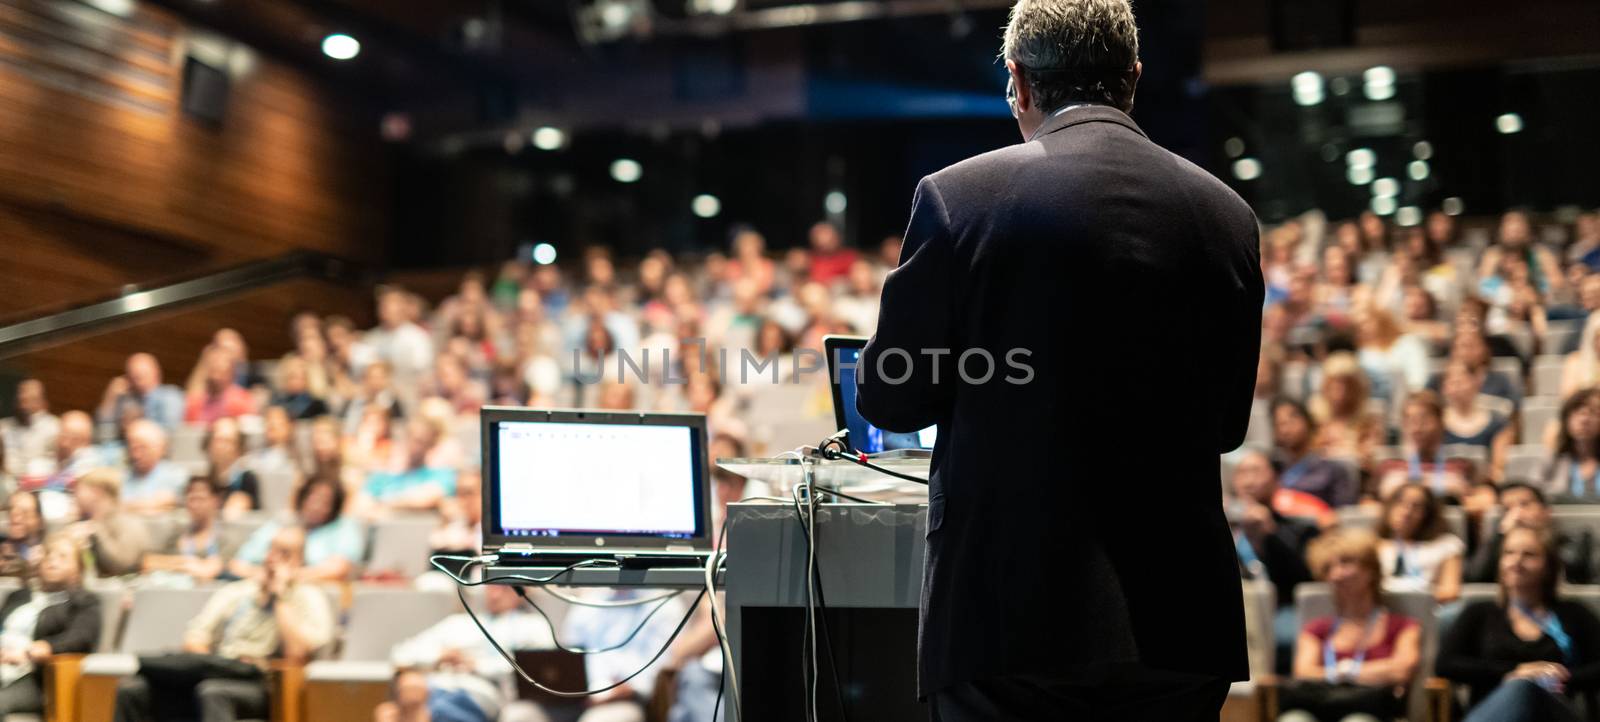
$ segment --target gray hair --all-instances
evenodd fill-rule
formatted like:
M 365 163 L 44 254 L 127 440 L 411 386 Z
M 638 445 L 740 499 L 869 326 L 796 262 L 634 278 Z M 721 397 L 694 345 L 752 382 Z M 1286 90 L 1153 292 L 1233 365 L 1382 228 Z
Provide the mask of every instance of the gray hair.
M 1073 102 L 1102 103 L 1125 109 L 1132 104 L 1132 70 L 1138 58 L 1138 32 L 1129 0 L 1019 0 L 1012 8 L 1004 36 L 1002 56 L 1021 65 L 1023 76 L 1037 98 L 1036 103 L 1046 113 Z

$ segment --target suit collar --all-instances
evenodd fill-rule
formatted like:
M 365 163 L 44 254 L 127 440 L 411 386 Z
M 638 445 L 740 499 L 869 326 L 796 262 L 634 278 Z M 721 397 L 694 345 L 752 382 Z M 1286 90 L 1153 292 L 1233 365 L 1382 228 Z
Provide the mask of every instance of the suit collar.
M 1111 106 L 1099 104 L 1084 104 L 1049 117 L 1045 121 L 1029 138 L 1029 142 L 1039 139 L 1047 135 L 1068 127 L 1090 122 L 1110 122 L 1126 127 L 1142 136 L 1146 136 L 1135 122 L 1126 114 Z

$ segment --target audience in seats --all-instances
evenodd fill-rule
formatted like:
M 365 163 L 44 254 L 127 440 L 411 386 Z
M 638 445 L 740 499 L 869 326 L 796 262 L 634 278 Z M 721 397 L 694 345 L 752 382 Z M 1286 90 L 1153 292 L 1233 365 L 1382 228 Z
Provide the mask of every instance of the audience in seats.
M 185 421 L 189 423 L 208 424 L 219 418 L 249 415 L 256 413 L 256 400 L 240 382 L 239 360 L 226 347 L 213 345 L 203 353 L 197 371 L 197 378 L 192 380 L 186 395 Z
M 1562 562 L 1566 582 L 1573 584 L 1592 584 L 1596 579 L 1593 532 L 1586 528 L 1564 532 L 1554 527 L 1551 506 L 1539 488 L 1524 482 L 1509 482 L 1499 489 L 1498 506 L 1501 513 L 1492 531 L 1480 543 L 1465 567 L 1464 580 L 1469 583 L 1498 583 L 1502 551 L 1507 535 L 1516 528 L 1524 527 L 1551 534 Z
M 1356 460 L 1364 467 L 1370 463 L 1376 447 L 1382 442 L 1384 422 L 1368 408 L 1369 379 L 1353 355 L 1347 352 L 1335 352 L 1323 363 L 1320 393 L 1311 399 L 1309 408 L 1318 425 L 1317 448 L 1324 456 Z
M 341 413 L 345 426 L 343 433 L 348 436 L 355 436 L 369 414 L 374 408 L 388 418 L 401 418 L 405 412 L 393 389 L 391 367 L 386 361 L 376 360 L 365 365 L 361 373 L 361 383 Z
M 126 477 L 122 483 L 120 500 L 124 511 L 135 514 L 152 514 L 170 511 L 176 507 L 179 493 L 189 476 L 178 464 L 165 458 L 168 450 L 168 437 L 166 431 L 153 421 L 142 419 L 130 424 L 127 431 L 127 458 Z
M 667 643 L 686 610 L 675 597 L 664 602 L 621 606 L 603 606 L 573 605 L 567 613 L 558 638 L 564 647 L 572 649 L 616 649 L 603 654 L 586 655 L 584 659 L 587 681 L 591 689 L 613 687 L 607 691 L 587 698 L 580 714 L 576 715 L 577 722 L 643 722 L 645 705 L 654 691 L 656 675 L 661 668 L 660 663 L 646 665 Z M 604 604 L 636 600 L 648 593 L 635 589 L 590 589 L 579 592 L 585 602 Z M 657 605 L 664 605 L 654 614 Z M 628 635 L 637 629 L 631 640 Z
M 208 467 L 204 475 L 223 496 L 225 508 L 231 516 L 259 508 L 260 482 L 255 472 L 242 462 L 244 441 L 239 422 L 232 417 L 223 417 L 212 422 L 202 442 Z
M 1272 465 L 1264 453 L 1250 449 L 1240 458 L 1234 472 L 1233 483 L 1235 503 L 1229 510 L 1230 521 L 1235 525 L 1235 543 L 1244 577 L 1248 579 L 1264 578 L 1274 586 L 1278 606 L 1274 626 L 1280 671 L 1287 671 L 1297 631 L 1293 592 L 1297 585 L 1313 578 L 1306 562 L 1308 545 L 1320 532 L 1314 515 L 1284 513 L 1285 506 L 1293 511 L 1329 511 L 1317 498 L 1304 493 L 1282 488 Z
M 1478 402 L 1484 380 L 1484 371 L 1460 362 L 1452 362 L 1446 368 L 1441 385 L 1441 396 L 1445 405 L 1442 417 L 1445 444 L 1481 447 L 1487 451 L 1490 467 L 1482 475 L 1497 481 L 1504 478 L 1505 461 L 1515 433 L 1509 418 Z
M 258 476 L 274 475 L 295 477 L 300 475 L 299 455 L 295 448 L 295 430 L 294 421 L 285 407 L 274 405 L 266 408 L 263 414 L 263 437 L 261 447 L 244 453 L 240 464 Z
M 122 679 L 116 693 L 115 713 L 117 722 L 143 722 L 181 717 L 210 722 L 270 718 L 268 682 L 264 673 L 270 660 L 281 659 L 293 663 L 304 663 L 335 639 L 338 618 L 326 591 L 306 582 L 300 568 L 306 537 L 302 530 L 291 527 L 278 530 L 273 536 L 260 574 L 225 585 L 216 591 L 189 625 L 182 641 L 183 654 L 141 658 L 139 674 Z
M 54 654 L 87 653 L 94 650 L 101 633 L 100 597 L 83 589 L 83 555 L 73 540 L 65 536 L 52 536 L 43 543 L 35 581 L 32 585 L 10 592 L 0 604 L 0 716 L 16 713 L 43 713 L 44 697 L 41 681 L 45 676 L 43 668 Z
M 184 392 L 176 386 L 163 383 L 162 369 L 157 359 L 149 353 L 135 353 L 126 360 L 124 374 L 114 378 L 108 383 L 95 415 L 98 427 L 97 438 L 109 439 L 117 436 L 128 405 L 136 406 L 144 417 L 156 422 L 169 432 L 173 431 L 184 421 L 185 405 Z
M 466 467 L 457 477 L 453 496 L 443 499 L 440 504 L 440 526 L 429 534 L 429 547 L 436 553 L 477 554 L 481 547 L 482 535 L 482 486 L 481 473 L 477 467 Z
M 1403 698 L 1421 659 L 1421 628 L 1417 621 L 1384 606 L 1377 540 L 1368 532 L 1356 530 L 1335 530 L 1315 540 L 1310 548 L 1310 563 L 1318 577 L 1329 584 L 1334 608 L 1333 615 L 1309 619 L 1302 627 L 1294 649 L 1293 682 L 1280 692 L 1281 721 L 1308 720 L 1327 722 L 1356 719 L 1391 719 L 1404 714 Z
M 220 526 L 222 507 L 221 489 L 208 477 L 192 477 L 185 489 L 184 504 L 188 526 L 144 556 L 142 564 L 144 573 L 163 583 L 179 586 L 190 586 L 206 584 L 221 577 L 226 570 L 226 561 L 234 557 L 237 543 L 224 538 Z
M 1377 488 L 1380 498 L 1387 498 L 1405 483 L 1418 483 L 1427 487 L 1437 496 L 1458 501 L 1466 497 L 1472 485 L 1474 475 L 1472 465 L 1463 459 L 1446 459 L 1443 453 L 1444 432 L 1442 411 L 1438 395 L 1426 390 L 1407 395 L 1402 408 L 1402 458 L 1388 459 L 1378 464 L 1375 474 L 1379 481 Z
M 435 706 L 455 708 L 468 703 L 481 715 L 477 719 L 507 722 L 546 722 L 545 713 L 530 703 L 514 701 L 515 686 L 512 668 L 486 639 L 465 611 L 442 619 L 422 632 L 394 647 L 389 658 L 396 667 L 421 670 L 427 673 L 428 705 L 435 719 L 452 718 L 447 710 L 434 710 Z M 483 603 L 477 611 L 478 620 L 506 652 L 552 649 L 554 644 L 548 622 L 524 604 L 514 588 L 502 585 L 487 585 L 483 588 Z M 377 709 L 376 716 L 380 720 L 391 713 L 384 708 L 398 706 L 394 701 Z
M 273 519 L 260 527 L 240 548 L 229 565 L 229 571 L 238 578 L 258 577 L 269 560 L 273 542 L 284 529 L 298 529 L 302 536 L 301 547 L 294 566 L 296 575 L 305 581 L 330 582 L 346 581 L 351 577 L 357 563 L 365 557 L 365 535 L 359 524 L 347 514 L 342 513 L 346 499 L 344 489 L 337 481 L 324 478 L 312 478 L 302 485 L 296 493 L 294 501 L 295 517 L 292 524 Z
M 0 576 L 30 578 L 40 558 L 45 532 L 45 524 L 40 507 L 39 495 L 34 492 L 19 491 L 11 494 L 6 501 L 7 521 L 4 538 L 0 540 Z
M 1298 402 L 1285 398 L 1279 398 L 1272 407 L 1274 450 L 1274 464 L 1284 470 L 1279 474 L 1283 487 L 1313 495 L 1335 508 L 1355 504 L 1360 495 L 1360 479 L 1352 475 L 1349 467 L 1323 457 L 1314 447 L 1314 441 L 1318 433 L 1318 427 L 1305 407 Z
M 1557 542 L 1549 533 L 1518 526 L 1506 533 L 1499 558 L 1500 599 L 1469 604 L 1443 635 L 1436 667 L 1438 674 L 1468 688 L 1470 706 L 1467 722 L 1574 722 L 1580 718 L 1570 702 L 1574 697 L 1600 690 L 1600 622 L 1584 604 L 1560 598 L 1558 587 L 1562 571 Z
M 1600 389 L 1590 388 L 1578 392 L 1567 398 L 1560 410 L 1558 435 L 1554 457 L 1544 473 L 1544 492 L 1554 498 L 1591 501 L 1600 500 L 1600 408 Z
M 318 417 L 329 413 L 329 407 L 321 397 L 313 394 L 310 387 L 310 369 L 306 360 L 298 355 L 290 354 L 280 359 L 277 368 L 277 380 L 276 389 L 271 396 L 271 405 L 284 408 L 295 419 L 309 419 Z
M 19 479 L 19 487 L 26 489 L 46 489 L 58 492 L 69 491 L 78 477 L 102 464 L 99 452 L 93 447 L 93 422 L 87 413 L 77 410 L 64 412 L 60 417 L 60 428 L 56 437 L 54 453 L 54 470 L 47 475 L 25 475 Z
M 143 555 L 153 546 L 146 525 L 134 515 L 124 509 L 121 501 L 122 478 L 115 470 L 98 468 L 82 476 L 73 489 L 73 497 L 81 518 L 67 525 L 63 531 L 86 550 L 90 560 L 89 572 L 100 577 L 118 577 L 139 572 Z
M 1461 539 L 1449 532 L 1440 499 L 1421 483 L 1408 482 L 1391 493 L 1386 499 L 1379 518 L 1377 532 L 1380 538 L 1378 549 L 1384 575 L 1383 584 L 1386 591 L 1412 591 L 1431 592 L 1440 603 L 1453 601 L 1460 596 L 1465 545 Z
M 429 456 L 448 439 L 434 421 L 419 415 L 407 422 L 405 439 L 395 465 L 388 469 L 371 472 L 354 501 L 354 510 L 359 518 L 370 520 L 397 513 L 435 511 L 446 497 L 453 494 L 456 477 L 454 467 L 429 465 Z
M 0 418 L 0 442 L 6 450 L 4 455 L 5 471 L 16 477 L 48 475 L 55 469 L 55 446 L 60 420 L 49 411 L 43 383 L 37 379 L 25 379 L 17 385 L 13 415 Z

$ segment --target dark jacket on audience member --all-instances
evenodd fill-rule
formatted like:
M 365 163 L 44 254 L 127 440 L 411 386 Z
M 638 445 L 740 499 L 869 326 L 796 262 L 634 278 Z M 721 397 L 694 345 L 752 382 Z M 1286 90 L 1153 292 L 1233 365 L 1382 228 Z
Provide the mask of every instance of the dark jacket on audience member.
M 79 589 L 68 591 L 66 601 L 40 611 L 35 627 L 33 639 L 49 643 L 54 653 L 88 653 L 94 651 L 99 641 L 102 623 L 100 599 L 95 593 Z M 29 601 L 33 595 L 30 589 L 24 588 L 10 592 L 0 604 L 0 625 L 18 608 Z
M 1547 634 L 1532 642 L 1520 639 L 1511 628 L 1505 609 L 1498 601 L 1485 600 L 1467 605 L 1442 638 L 1436 669 L 1440 676 L 1469 687 L 1471 704 L 1475 705 L 1502 683 L 1505 676 L 1519 665 L 1528 662 L 1554 662 L 1567 666 L 1571 674 L 1566 684 L 1567 695 L 1571 696 L 1600 689 L 1600 622 L 1582 603 L 1559 599 L 1549 606 L 1571 639 L 1576 660 L 1565 659 L 1557 643 Z
M 858 410 L 885 431 L 910 432 L 938 424 L 930 485 L 919 651 L 921 693 L 996 674 L 1046 674 L 1071 681 L 1090 678 L 1113 663 L 1241 681 L 1247 674 L 1239 564 L 1221 501 L 1219 454 L 1238 448 L 1247 429 L 1260 339 L 1263 290 L 1256 219 L 1248 206 L 1219 180 L 1150 141 L 1127 115 L 1106 105 L 1083 105 L 1047 119 L 1033 140 L 971 158 L 922 179 L 917 188 L 899 265 L 885 282 L 877 333 L 860 356 Z
M 1284 516 L 1276 511 L 1271 511 L 1276 527 L 1275 533 L 1266 536 L 1259 546 L 1251 545 L 1276 591 L 1278 607 L 1294 605 L 1294 589 L 1300 583 L 1312 581 L 1312 575 L 1305 560 L 1307 546 L 1320 532 L 1316 524 L 1302 519 Z
M 1592 534 L 1587 529 L 1578 536 L 1562 533 L 1556 535 L 1557 546 L 1563 562 L 1566 581 L 1571 584 L 1592 584 L 1594 579 L 1592 555 L 1593 543 Z M 1469 583 L 1498 583 L 1498 567 L 1504 536 L 1497 528 L 1492 536 L 1480 544 L 1464 569 L 1463 581 Z

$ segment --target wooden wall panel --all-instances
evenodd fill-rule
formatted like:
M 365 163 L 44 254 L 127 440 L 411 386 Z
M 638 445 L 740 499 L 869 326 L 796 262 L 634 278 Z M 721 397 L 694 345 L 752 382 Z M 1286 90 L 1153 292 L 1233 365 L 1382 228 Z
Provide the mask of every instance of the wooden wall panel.
M 144 317 L 139 324 L 32 352 L 0 362 L 17 376 L 36 376 L 45 382 L 53 410 L 92 409 L 98 402 L 107 382 L 120 371 L 127 356 L 139 351 L 151 352 L 160 360 L 168 382 L 181 386 L 214 332 L 221 327 L 232 327 L 244 334 L 253 359 L 275 359 L 293 348 L 287 330 L 291 316 L 302 309 L 324 314 L 345 314 L 364 327 L 373 322 L 371 290 L 313 280 L 303 280 L 274 285 L 213 304 Z

